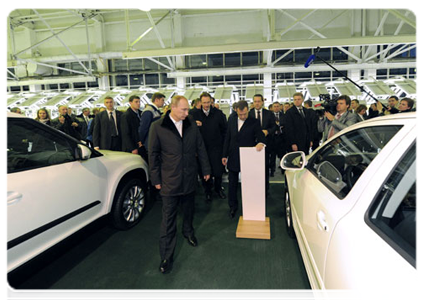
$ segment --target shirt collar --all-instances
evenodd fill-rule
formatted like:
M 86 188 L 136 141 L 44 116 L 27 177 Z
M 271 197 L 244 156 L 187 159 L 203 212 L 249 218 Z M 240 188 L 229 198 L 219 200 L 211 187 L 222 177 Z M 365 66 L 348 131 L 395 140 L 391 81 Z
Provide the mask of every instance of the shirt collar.
M 178 121 L 175 121 L 172 117 L 170 113 L 169 116 L 172 121 L 175 125 L 177 124 L 181 124 L 182 122 L 182 120 Z
M 160 109 L 153 103 L 151 103 L 152 106 L 158 110 Z

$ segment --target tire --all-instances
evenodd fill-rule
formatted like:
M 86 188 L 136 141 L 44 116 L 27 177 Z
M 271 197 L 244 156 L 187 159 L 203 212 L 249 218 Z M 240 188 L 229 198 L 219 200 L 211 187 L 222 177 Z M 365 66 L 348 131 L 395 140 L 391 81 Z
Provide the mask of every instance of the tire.
M 289 237 L 294 238 L 295 238 L 295 233 L 293 227 L 292 213 L 290 199 L 288 188 L 287 184 L 286 186 L 285 184 L 285 198 L 284 202 L 285 210 L 285 217 L 287 232 Z M 286 183 L 286 178 L 285 181 Z
M 127 180 L 120 184 L 114 198 L 114 202 L 112 207 L 111 216 L 114 227 L 121 230 L 126 230 L 138 224 L 145 209 L 146 203 L 146 183 L 137 178 L 133 178 Z

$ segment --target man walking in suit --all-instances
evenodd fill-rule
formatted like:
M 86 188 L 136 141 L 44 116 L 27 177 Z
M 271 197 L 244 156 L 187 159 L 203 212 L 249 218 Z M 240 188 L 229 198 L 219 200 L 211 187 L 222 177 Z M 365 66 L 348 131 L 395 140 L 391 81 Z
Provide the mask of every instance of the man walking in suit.
M 98 150 L 101 149 L 108 150 L 121 151 L 122 147 L 121 132 L 121 120 L 122 112 L 118 111 L 114 109 L 114 100 L 110 97 L 106 97 L 104 100 L 104 105 L 106 106 L 106 110 L 98 114 L 95 118 L 93 133 L 93 140 L 94 148 Z
M 139 134 L 139 128 L 141 116 L 140 107 L 140 98 L 136 95 L 132 95 L 129 100 L 130 107 L 122 115 L 121 130 L 122 128 L 122 151 L 123 151 L 135 154 L 139 154 L 139 149 L 141 146 L 141 140 Z
M 209 203 L 211 199 L 213 184 L 214 182 L 214 190 L 221 199 L 227 198 L 222 189 L 222 178 L 224 167 L 221 161 L 224 141 L 227 129 L 227 122 L 226 117 L 222 111 L 216 108 L 211 106 L 211 95 L 205 92 L 200 95 L 200 100 L 202 105 L 201 109 L 190 112 L 196 121 L 196 122 L 204 141 L 212 171 L 211 174 L 211 179 L 207 181 L 203 181 L 203 185 L 205 190 L 206 202 Z
M 293 95 L 293 100 L 294 104 L 286 113 L 285 123 L 286 133 L 287 142 L 289 151 L 302 151 L 309 155 L 309 150 L 312 145 L 312 139 L 313 135 L 311 123 L 311 117 L 308 111 L 302 107 L 302 103 L 304 102 L 304 98 L 302 94 L 298 92 Z
M 228 129 L 226 135 L 223 149 L 222 160 L 223 165 L 227 165 L 229 172 L 229 189 L 228 193 L 229 214 L 231 218 L 234 218 L 238 208 L 238 201 L 237 197 L 238 181 L 240 169 L 240 147 L 256 147 L 257 151 L 262 151 L 265 146 L 265 136 L 261 128 L 259 120 L 253 117 L 249 117 L 248 110 L 248 103 L 243 100 L 238 102 L 236 110 L 238 118 L 231 118 L 228 124 Z
M 264 98 L 261 94 L 257 94 L 253 96 L 253 102 L 254 108 L 250 110 L 249 115 L 250 118 L 254 118 L 259 120 L 262 130 L 266 138 L 265 143 L 267 146 L 265 150 L 265 157 L 266 173 L 265 171 L 266 176 L 265 181 L 266 179 L 266 196 L 269 188 L 269 165 L 271 145 L 274 134 L 277 128 L 275 123 L 274 116 L 269 110 L 263 109 L 264 102 Z
M 347 110 L 351 104 L 351 100 L 349 96 L 345 95 L 342 95 L 338 97 L 336 109 L 337 113 L 335 116 L 328 112 L 325 112 L 324 117 L 320 118 L 318 124 L 318 130 L 323 133 L 323 137 L 322 142 L 330 138 L 335 134 L 345 128 L 354 124 L 358 122 L 356 115 L 350 111 Z
M 159 245 L 160 247 L 161 263 L 159 269 L 164 274 L 171 270 L 176 243 L 176 219 L 178 203 L 181 203 L 183 214 L 183 235 L 191 246 L 196 247 L 198 243 L 194 233 L 193 222 L 194 210 L 195 190 L 197 179 L 197 156 L 200 163 L 205 181 L 210 178 L 210 168 L 204 143 L 195 121 L 192 117 L 188 115 L 189 107 L 188 100 L 182 96 L 176 96 L 172 98 L 171 109 L 164 117 L 153 123 L 150 129 L 148 142 L 149 164 L 151 183 L 160 191 L 163 203 Z

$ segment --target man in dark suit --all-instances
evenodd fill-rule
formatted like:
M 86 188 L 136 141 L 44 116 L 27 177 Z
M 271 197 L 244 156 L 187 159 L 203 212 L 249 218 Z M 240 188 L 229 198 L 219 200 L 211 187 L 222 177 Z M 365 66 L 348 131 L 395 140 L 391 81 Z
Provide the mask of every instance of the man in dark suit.
M 176 220 L 178 203 L 181 203 L 183 214 L 183 234 L 191 246 L 197 246 L 197 240 L 194 234 L 193 224 L 195 193 L 197 178 L 197 156 L 200 163 L 205 181 L 210 178 L 210 168 L 203 140 L 194 119 L 188 115 L 189 107 L 188 100 L 182 96 L 173 96 L 171 106 L 171 111 L 166 113 L 164 117 L 153 123 L 150 129 L 148 142 L 149 164 L 151 183 L 160 191 L 163 202 L 159 245 L 160 247 L 161 263 L 159 269 L 164 274 L 172 270 L 173 256 L 176 244 Z
M 205 189 L 206 202 L 210 203 L 211 199 L 213 184 L 214 181 L 214 190 L 221 199 L 227 198 L 222 189 L 222 178 L 224 167 L 221 161 L 224 141 L 227 129 L 227 122 L 226 117 L 222 111 L 211 106 L 211 95 L 205 92 L 200 95 L 200 99 L 202 106 L 201 108 L 190 112 L 196 121 L 196 122 L 204 141 L 212 171 L 210 176 L 215 180 L 202 181 Z
M 270 167 L 270 176 L 273 177 L 276 169 L 276 157 L 282 158 L 282 157 L 286 152 L 286 148 L 284 140 L 284 133 L 285 119 L 284 114 L 281 110 L 281 106 L 279 102 L 273 102 L 273 111 L 276 128 L 271 145 L 270 146 L 270 161 L 269 165 Z
M 79 122 L 79 126 L 77 127 L 81 136 L 81 140 L 82 139 L 88 142 L 86 143 L 90 143 L 87 139 L 88 130 L 87 132 L 89 122 L 91 118 L 90 117 L 90 110 L 87 106 L 86 108 L 83 108 L 82 113 L 76 116 L 76 120 Z
M 322 139 L 322 135 L 318 130 L 317 126 L 319 118 L 318 113 L 313 109 L 313 105 L 311 100 L 308 100 L 304 102 L 304 108 L 308 111 L 306 112 L 310 115 L 311 121 L 311 127 L 313 134 L 311 141 L 312 141 L 312 151 L 313 151 L 318 148 L 320 144 L 320 140 Z
M 237 190 L 240 167 L 240 147 L 256 147 L 258 151 L 262 151 L 265 146 L 265 135 L 261 129 L 260 122 L 256 119 L 248 115 L 248 103 L 243 100 L 239 101 L 236 109 L 238 117 L 236 118 L 231 118 L 228 124 L 228 129 L 226 135 L 223 149 L 222 160 L 223 165 L 227 165 L 229 172 L 229 187 L 228 202 L 230 210 L 229 214 L 232 219 L 234 217 L 238 208 Z
M 285 117 L 286 139 L 289 151 L 303 151 L 306 155 L 309 154 L 309 150 L 312 145 L 312 140 L 313 134 L 311 123 L 311 117 L 307 109 L 303 108 L 302 104 L 304 100 L 302 93 L 295 93 L 293 96 L 293 100 L 294 104 L 286 113 Z
M 122 151 L 123 151 L 135 154 L 140 154 L 139 149 L 141 146 L 141 140 L 139 134 L 139 128 L 141 116 L 140 107 L 140 98 L 136 95 L 132 95 L 129 100 L 130 107 L 122 115 L 121 130 L 122 128 Z
M 108 150 L 121 151 L 122 147 L 121 132 L 121 120 L 122 112 L 118 111 L 114 109 L 114 100 L 110 97 L 106 97 L 104 100 L 104 105 L 106 106 L 106 110 L 98 114 L 95 118 L 93 133 L 93 140 L 94 148 L 98 150 L 101 149 Z
M 270 151 L 272 146 L 272 142 L 274 134 L 277 128 L 275 123 L 274 116 L 270 110 L 263 109 L 264 102 L 264 98 L 261 94 L 257 94 L 253 96 L 253 102 L 254 108 L 250 110 L 249 114 L 249 118 L 254 118 L 259 120 L 262 130 L 266 138 L 265 144 L 267 145 L 265 150 L 266 178 L 265 177 L 266 183 L 266 196 L 269 188 L 269 171 Z

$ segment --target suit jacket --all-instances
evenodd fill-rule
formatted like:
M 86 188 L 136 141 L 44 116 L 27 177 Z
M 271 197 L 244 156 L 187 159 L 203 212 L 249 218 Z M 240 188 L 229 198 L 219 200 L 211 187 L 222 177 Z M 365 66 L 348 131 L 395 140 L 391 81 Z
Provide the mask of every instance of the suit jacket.
M 165 116 L 152 124 L 150 128 L 148 145 L 150 178 L 152 185 L 161 184 L 161 195 L 166 196 L 176 196 L 187 195 L 195 191 L 197 183 L 197 157 L 201 166 L 202 174 L 209 175 L 211 172 L 204 143 L 195 121 L 189 114 L 183 122 L 181 137 L 175 125 L 169 116 L 169 111 Z
M 141 140 L 139 135 L 140 117 L 140 112 L 134 112 L 130 106 L 122 115 L 121 125 L 122 135 L 122 151 L 128 152 L 132 152 L 134 150 L 139 148 L 138 144 Z
M 93 141 L 94 147 L 98 147 L 101 149 L 110 150 L 112 142 L 111 139 L 111 131 L 109 118 L 108 111 L 106 110 L 98 114 L 94 120 L 93 137 Z M 116 114 L 116 120 L 118 135 L 118 137 L 121 141 L 121 118 L 123 113 L 121 111 L 115 110 Z
M 349 111 L 347 111 L 338 119 L 335 118 L 333 121 L 329 121 L 326 117 L 319 120 L 318 123 L 318 130 L 323 133 L 323 139 L 321 140 L 325 141 L 328 137 L 328 135 L 332 127 L 334 128 L 334 134 L 335 134 L 345 128 L 354 124 L 358 121 L 356 114 L 353 113 Z
M 261 126 L 262 130 L 266 130 L 268 131 L 268 135 L 266 137 L 266 144 L 270 144 L 272 140 L 274 134 L 277 129 L 277 127 L 275 123 L 275 119 L 274 114 L 270 111 L 266 109 L 262 109 L 262 119 Z M 249 111 L 249 115 L 248 118 L 254 118 L 255 120 L 256 116 L 255 110 L 254 108 Z
M 314 135 L 313 129 L 311 124 L 312 120 L 312 117 L 309 111 L 303 107 L 303 111 L 305 115 L 304 119 L 299 112 L 296 106 L 294 106 L 287 110 L 285 117 L 285 129 L 287 146 L 292 152 L 292 145 L 295 144 L 297 145 L 299 151 L 304 151 L 307 155 L 309 149 L 310 143 Z
M 80 134 L 82 139 L 85 140 L 87 139 L 88 131 L 88 123 L 86 122 L 84 117 L 83 114 L 79 114 L 81 115 L 76 116 L 75 120 L 76 119 L 78 123 L 77 131 L 78 130 Z
M 222 164 L 222 156 L 223 146 L 227 130 L 227 122 L 226 117 L 222 111 L 218 109 L 211 107 L 210 111 L 207 117 L 202 109 L 196 110 L 191 112 L 194 120 L 202 122 L 202 126 L 198 127 L 203 139 L 208 155 L 209 160 L 212 170 L 212 176 L 222 176 L 224 170 L 224 166 Z
M 224 144 L 222 158 L 228 158 L 227 166 L 229 171 L 240 172 L 240 160 L 239 147 L 254 147 L 258 143 L 266 143 L 265 136 L 261 128 L 260 123 L 257 119 L 248 117 L 239 131 L 238 130 L 238 118 L 233 117 L 229 119 L 228 125 L 228 129 L 226 135 Z

